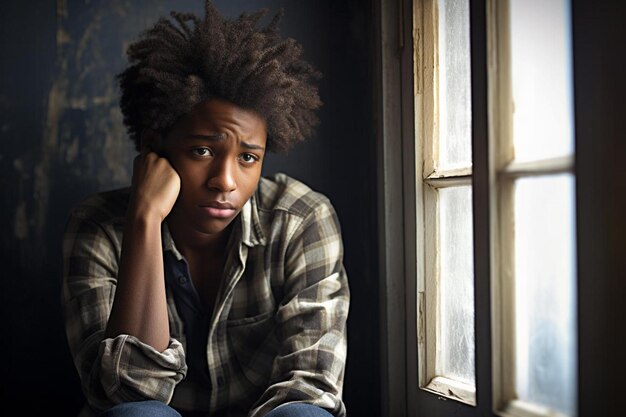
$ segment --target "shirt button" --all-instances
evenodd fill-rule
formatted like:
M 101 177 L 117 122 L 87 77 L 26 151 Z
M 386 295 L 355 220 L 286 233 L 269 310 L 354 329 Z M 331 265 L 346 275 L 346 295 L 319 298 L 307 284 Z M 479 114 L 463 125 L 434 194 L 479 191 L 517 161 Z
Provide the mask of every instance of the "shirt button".
M 181 285 L 186 283 L 187 281 L 187 277 L 181 275 L 181 276 L 178 277 L 178 281 Z

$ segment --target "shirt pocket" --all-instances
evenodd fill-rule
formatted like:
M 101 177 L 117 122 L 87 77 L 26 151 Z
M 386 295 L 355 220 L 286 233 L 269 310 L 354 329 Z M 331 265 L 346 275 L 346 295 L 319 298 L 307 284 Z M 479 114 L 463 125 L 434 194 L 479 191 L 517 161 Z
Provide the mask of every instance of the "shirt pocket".
M 275 315 L 275 311 L 270 311 L 255 316 L 235 319 L 227 321 L 227 332 L 230 349 L 241 373 L 247 381 L 256 387 L 265 387 L 268 383 L 271 376 L 273 363 L 279 348 Z

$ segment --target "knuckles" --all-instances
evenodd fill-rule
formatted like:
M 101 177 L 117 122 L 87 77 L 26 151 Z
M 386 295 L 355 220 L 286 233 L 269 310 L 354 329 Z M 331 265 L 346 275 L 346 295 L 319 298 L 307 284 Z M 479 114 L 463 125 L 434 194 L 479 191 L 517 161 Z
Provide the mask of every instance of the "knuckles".
M 134 176 L 140 176 L 145 180 L 151 177 L 164 179 L 168 181 L 175 179 L 180 180 L 177 172 L 166 158 L 160 156 L 152 151 L 145 154 L 139 154 L 134 158 L 133 169 Z

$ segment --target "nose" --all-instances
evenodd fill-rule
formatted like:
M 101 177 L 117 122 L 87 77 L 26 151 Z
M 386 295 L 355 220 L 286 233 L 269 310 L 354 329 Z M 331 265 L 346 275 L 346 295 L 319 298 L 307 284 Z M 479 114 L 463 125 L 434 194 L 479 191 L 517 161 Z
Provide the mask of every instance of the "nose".
M 211 166 L 211 168 L 207 182 L 207 187 L 212 190 L 220 192 L 229 192 L 233 191 L 237 188 L 236 177 L 236 161 L 230 161 L 229 158 L 215 158 Z

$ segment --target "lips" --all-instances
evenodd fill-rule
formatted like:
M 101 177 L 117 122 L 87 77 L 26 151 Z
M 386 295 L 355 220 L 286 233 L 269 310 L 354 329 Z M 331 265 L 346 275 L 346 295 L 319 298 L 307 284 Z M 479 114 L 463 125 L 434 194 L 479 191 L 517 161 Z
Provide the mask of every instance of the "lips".
M 234 206 L 231 203 L 218 201 L 213 201 L 199 206 L 208 216 L 215 218 L 227 218 L 231 217 L 235 214 L 236 210 Z
M 226 209 L 234 210 L 235 208 L 231 203 L 227 202 L 215 201 L 213 201 L 206 204 L 200 205 L 204 207 L 209 207 L 219 209 L 228 210 Z

